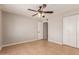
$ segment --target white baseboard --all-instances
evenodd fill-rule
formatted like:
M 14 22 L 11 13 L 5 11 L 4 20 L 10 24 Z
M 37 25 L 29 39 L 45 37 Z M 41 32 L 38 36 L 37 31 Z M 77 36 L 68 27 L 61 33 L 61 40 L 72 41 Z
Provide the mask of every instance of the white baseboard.
M 62 45 L 62 43 L 61 42 L 57 42 L 52 40 L 47 40 L 50 42 L 51 42 Z
M 3 44 L 1 48 L 0 46 L 0 51 L 2 48 L 3 47 L 12 46 L 13 45 L 20 44 L 28 42 L 30 42 L 35 41 L 40 39 L 34 39 L 32 40 L 22 41 L 20 42 L 12 43 L 4 45 Z M 49 42 L 58 43 L 56 44 L 61 44 L 62 46 L 62 43 L 61 42 L 57 42 L 52 40 L 48 40 Z M 42 40 L 41 38 L 40 40 Z
M 13 45 L 20 44 L 28 42 L 36 41 L 38 39 L 33 39 L 35 40 L 29 40 L 20 42 L 12 43 L 4 45 L 1 46 L 3 47 L 12 46 Z

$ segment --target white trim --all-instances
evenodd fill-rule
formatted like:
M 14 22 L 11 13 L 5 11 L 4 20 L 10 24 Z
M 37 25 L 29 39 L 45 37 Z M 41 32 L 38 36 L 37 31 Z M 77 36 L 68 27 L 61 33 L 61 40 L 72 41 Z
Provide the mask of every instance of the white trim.
M 34 40 L 29 40 L 20 42 L 12 43 L 4 45 L 1 46 L 3 47 L 12 46 L 13 45 L 20 44 L 28 42 L 36 41 L 38 39 L 32 39 Z
M 51 42 L 62 45 L 62 42 L 52 41 L 54 40 L 49 40 L 47 41 Z

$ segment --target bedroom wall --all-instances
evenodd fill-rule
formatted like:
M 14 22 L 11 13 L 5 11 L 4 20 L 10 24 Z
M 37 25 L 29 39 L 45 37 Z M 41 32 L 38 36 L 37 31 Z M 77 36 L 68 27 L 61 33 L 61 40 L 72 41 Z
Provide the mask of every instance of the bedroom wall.
M 36 40 L 37 38 L 37 23 L 38 21 L 34 19 L 32 19 L 28 17 L 23 16 L 10 13 L 4 12 L 2 14 L 2 20 L 3 18 L 2 22 L 3 36 L 2 44 L 4 45 L 9 44 L 20 42 L 32 40 Z
M 52 15 L 49 17 L 48 24 L 48 41 L 53 42 L 60 44 L 64 43 L 63 42 L 63 17 L 75 14 L 79 14 L 79 9 L 73 9 L 75 10 L 70 10 L 66 12 L 59 14 Z
M 14 43 L 24 41 L 33 40 L 37 39 L 37 27 L 38 29 L 37 24 L 38 22 L 36 18 L 36 20 L 28 17 L 18 15 L 10 13 L 4 12 L 2 14 L 2 20 L 3 18 L 2 24 L 3 22 L 2 26 L 3 24 L 2 28 L 3 26 L 2 30 L 3 28 L 3 38 L 2 42 L 4 42 L 1 44 L 5 45 L 7 44 Z M 66 16 L 74 14 L 78 14 L 79 13 L 79 9 L 75 9 L 77 10 L 72 10 L 65 12 L 61 14 L 57 14 L 49 16 L 48 19 L 48 41 L 55 42 L 61 44 L 63 43 L 63 17 Z
M 56 16 L 52 16 L 52 18 L 50 17 L 48 21 L 48 41 L 49 41 L 61 44 L 62 42 L 62 29 L 63 31 L 62 26 L 62 16 L 60 15 L 54 15 Z

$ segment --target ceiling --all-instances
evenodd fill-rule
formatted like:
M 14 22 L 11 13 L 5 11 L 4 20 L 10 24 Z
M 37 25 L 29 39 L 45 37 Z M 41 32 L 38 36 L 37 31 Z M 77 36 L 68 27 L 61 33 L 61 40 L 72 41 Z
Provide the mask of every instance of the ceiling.
M 1 5 L 2 7 L 3 12 L 4 11 L 13 13 L 23 15 L 30 16 L 36 13 L 34 13 L 34 12 L 26 10 L 28 9 L 28 8 L 37 10 L 38 8 L 41 4 L 3 4 Z M 60 13 L 70 10 L 79 8 L 79 4 L 47 4 L 47 7 L 43 10 L 49 10 L 54 11 L 54 14 Z M 49 15 L 49 14 L 48 13 L 48 15 Z

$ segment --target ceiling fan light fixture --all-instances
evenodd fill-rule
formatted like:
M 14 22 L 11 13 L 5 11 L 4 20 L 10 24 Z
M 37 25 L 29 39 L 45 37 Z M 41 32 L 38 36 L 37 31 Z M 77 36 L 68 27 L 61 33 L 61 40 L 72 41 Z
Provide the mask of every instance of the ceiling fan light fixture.
M 39 17 L 44 16 L 44 13 L 38 13 L 38 15 Z
M 42 14 L 38 13 L 38 16 L 41 17 L 41 15 Z

